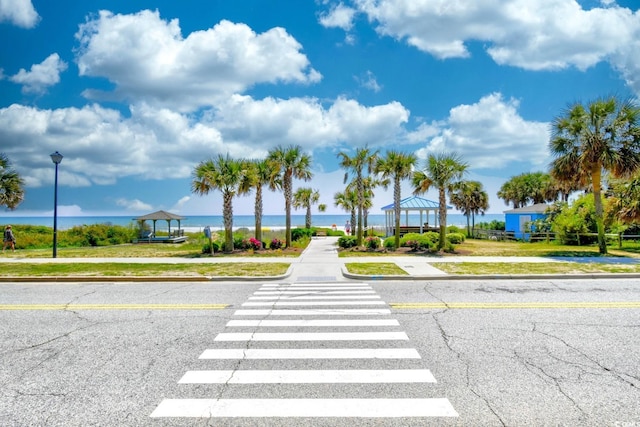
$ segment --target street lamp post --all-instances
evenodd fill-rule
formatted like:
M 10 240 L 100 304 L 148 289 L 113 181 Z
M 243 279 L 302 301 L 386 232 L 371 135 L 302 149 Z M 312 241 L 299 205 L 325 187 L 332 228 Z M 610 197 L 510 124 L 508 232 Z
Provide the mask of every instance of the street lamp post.
M 54 195 L 54 211 L 53 234 L 53 258 L 57 258 L 57 198 L 58 176 L 58 165 L 62 162 L 63 156 L 57 151 L 49 156 L 52 160 L 55 165 L 55 172 Z

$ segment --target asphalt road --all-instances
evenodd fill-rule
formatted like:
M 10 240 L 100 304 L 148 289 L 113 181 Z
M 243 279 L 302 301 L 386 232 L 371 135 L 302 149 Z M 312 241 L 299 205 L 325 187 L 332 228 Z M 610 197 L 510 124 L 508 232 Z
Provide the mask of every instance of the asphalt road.
M 296 291 L 292 283 L 278 288 L 277 283 L 156 283 L 0 284 L 0 426 L 184 426 L 188 425 L 297 426 L 301 425 L 398 426 L 526 426 L 531 425 L 640 426 L 640 280 L 617 280 L 373 282 L 339 282 L 343 290 L 311 289 L 310 282 Z M 295 315 L 278 315 L 282 310 L 306 310 Z M 289 351 L 263 357 L 264 352 Z

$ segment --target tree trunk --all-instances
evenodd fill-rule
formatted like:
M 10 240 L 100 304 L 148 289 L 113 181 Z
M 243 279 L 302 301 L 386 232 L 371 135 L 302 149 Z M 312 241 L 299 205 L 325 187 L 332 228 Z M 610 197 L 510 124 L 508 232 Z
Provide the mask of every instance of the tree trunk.
M 603 255 L 607 254 L 607 250 L 605 234 L 603 208 L 601 196 L 601 177 L 602 169 L 598 163 L 592 170 L 592 180 L 594 199 L 595 212 L 597 229 L 599 253 Z
M 285 247 L 291 247 L 291 217 L 292 195 L 292 179 L 291 174 L 285 173 L 284 177 L 284 181 L 285 209 L 286 213 L 285 228 Z
M 234 250 L 233 239 L 233 216 L 232 201 L 233 197 L 232 193 L 228 192 L 223 192 L 223 217 L 225 232 L 225 252 L 231 252 Z
M 472 212 L 472 220 L 471 237 L 474 238 L 475 236 L 475 214 L 476 213 Z
M 305 226 L 305 228 L 310 229 L 312 224 L 312 220 L 311 222 L 312 216 L 311 210 L 311 206 L 310 204 L 306 206 Z
M 262 221 L 263 206 L 262 193 L 262 185 L 258 185 L 256 188 L 255 205 L 255 238 L 262 243 L 262 229 L 261 225 Z
M 444 188 L 439 188 L 439 206 L 440 232 L 438 248 L 440 250 L 445 247 L 446 237 L 446 194 Z
M 394 219 L 395 223 L 394 236 L 394 241 L 395 247 L 397 250 L 400 246 L 400 221 L 401 209 L 400 205 L 401 189 L 400 181 L 397 177 L 394 182 Z
M 361 177 L 359 177 L 357 185 L 358 189 L 358 213 L 357 222 L 358 220 L 357 229 L 357 238 L 356 240 L 357 246 L 362 246 L 363 242 L 363 216 L 364 194 L 364 189 L 363 182 Z
M 351 226 L 350 235 L 353 236 L 356 234 L 356 226 L 354 225 L 356 221 L 356 211 L 357 210 L 353 209 L 351 211 L 351 223 L 350 221 Z
M 467 223 L 467 236 L 469 236 L 471 231 L 470 226 L 470 219 L 471 213 L 469 212 L 468 211 L 466 215 Z

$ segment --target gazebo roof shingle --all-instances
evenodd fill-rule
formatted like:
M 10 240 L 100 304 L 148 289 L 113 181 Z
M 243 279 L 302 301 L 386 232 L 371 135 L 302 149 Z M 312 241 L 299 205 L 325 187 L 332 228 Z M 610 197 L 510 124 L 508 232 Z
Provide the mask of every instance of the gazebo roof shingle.
M 140 221 L 141 220 L 166 220 L 168 221 L 175 220 L 179 221 L 185 219 L 184 217 L 164 211 L 165 210 L 159 210 L 159 211 L 142 216 L 133 219 Z

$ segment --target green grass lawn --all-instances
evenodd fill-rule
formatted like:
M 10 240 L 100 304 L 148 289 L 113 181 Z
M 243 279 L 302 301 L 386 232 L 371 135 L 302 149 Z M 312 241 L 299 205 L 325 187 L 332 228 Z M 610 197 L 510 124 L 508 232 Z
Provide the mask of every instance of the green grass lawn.
M 259 277 L 283 275 L 287 270 L 290 263 L 244 263 L 240 262 L 207 264 L 180 263 L 176 264 L 158 263 L 78 263 L 17 263 L 3 269 L 1 277 L 23 277 L 27 276 L 40 277 L 53 276 L 57 277 L 72 276 L 106 276 L 110 277 L 123 276 L 127 277 L 146 276 L 191 276 L 196 277 L 223 276 L 236 277 L 240 276 Z
M 202 277 L 229 276 L 272 276 L 284 274 L 290 263 L 235 263 L 223 261 L 209 264 L 140 263 L 12 263 L 1 271 L 0 276 L 111 276 L 198 276 Z M 435 254 L 413 253 L 401 250 L 393 252 L 340 251 L 341 257 L 379 256 L 381 262 L 369 263 L 348 262 L 345 266 L 350 273 L 368 275 L 406 275 L 407 273 L 395 264 L 383 261 L 385 256 L 414 256 L 449 274 L 487 274 L 491 275 L 534 274 L 619 273 L 640 272 L 640 264 L 613 264 L 577 262 L 535 264 L 531 263 L 438 263 L 438 259 L 449 256 L 448 254 Z M 456 247 L 457 253 L 452 255 L 465 257 L 484 256 L 512 257 L 517 256 L 596 258 L 600 256 L 596 246 L 567 246 L 551 243 L 498 242 L 485 240 L 467 240 Z M 154 258 L 159 257 L 190 258 L 211 257 L 201 253 L 202 242 L 177 244 L 130 244 L 114 246 L 71 248 L 58 248 L 58 258 L 92 258 L 96 257 L 113 258 Z M 304 248 L 295 247 L 284 251 L 237 252 L 232 254 L 217 253 L 213 255 L 220 260 L 230 257 L 243 256 L 258 257 L 297 257 Z M 609 248 L 609 257 L 640 258 L 640 244 L 625 242 L 622 250 L 613 247 Z M 37 249 L 2 253 L 2 257 L 37 258 L 51 258 L 51 249 L 43 250 Z

